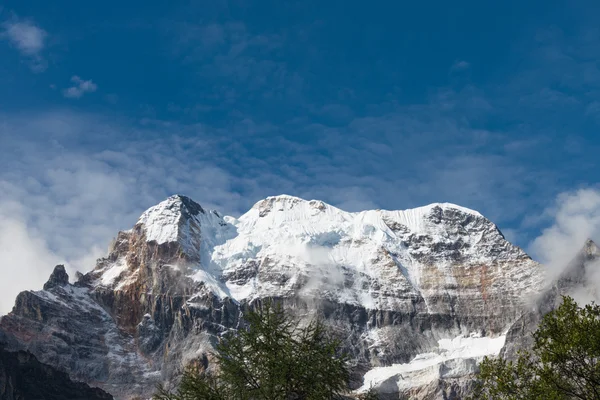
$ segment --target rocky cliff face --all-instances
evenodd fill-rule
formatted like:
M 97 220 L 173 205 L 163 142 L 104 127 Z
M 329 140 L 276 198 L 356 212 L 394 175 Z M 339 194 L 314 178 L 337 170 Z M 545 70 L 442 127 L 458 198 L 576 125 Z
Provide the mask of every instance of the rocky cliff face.
M 66 373 L 57 370 L 49 365 L 40 363 L 31 353 L 23 351 L 13 352 L 6 351 L 0 344 L 0 400 L 28 400 L 32 399 L 41 400 L 113 400 L 112 396 L 98 388 L 92 388 L 82 382 L 73 382 Z
M 469 378 L 482 356 L 498 353 L 504 344 L 506 332 L 520 316 L 527 299 L 541 288 L 541 268 L 520 249 L 508 243 L 494 224 L 475 211 L 449 204 L 437 204 L 406 211 L 375 210 L 356 213 L 345 212 L 322 202 L 283 196 L 266 198 L 238 219 L 207 210 L 185 196 L 174 196 L 146 211 L 131 230 L 119 233 L 111 245 L 107 257 L 99 260 L 94 270 L 69 283 L 63 268 L 59 265 L 42 291 L 20 293 L 12 312 L 0 320 L 0 328 L 8 333 L 15 348 L 27 349 L 47 363 L 65 368 L 74 377 L 99 386 L 120 398 L 150 395 L 156 383 L 174 380 L 189 361 L 210 362 L 210 352 L 219 334 L 238 326 L 241 309 L 265 298 L 278 298 L 290 312 L 309 318 L 317 313 L 347 338 L 345 344 L 356 362 L 357 387 L 364 383 L 395 397 L 400 391 L 421 398 L 460 398 L 469 385 Z
M 573 296 L 577 301 L 585 304 L 593 300 L 598 301 L 598 288 L 592 283 L 597 281 L 597 272 L 600 265 L 600 249 L 592 240 L 588 240 L 577 254 L 555 281 L 547 283 L 531 301 L 529 305 L 523 310 L 523 314 L 516 320 L 507 333 L 507 343 L 501 352 L 501 356 L 509 358 L 516 358 L 518 351 L 522 349 L 531 349 L 534 343 L 532 334 L 536 331 L 538 325 L 544 315 L 557 308 L 562 302 L 562 296 Z

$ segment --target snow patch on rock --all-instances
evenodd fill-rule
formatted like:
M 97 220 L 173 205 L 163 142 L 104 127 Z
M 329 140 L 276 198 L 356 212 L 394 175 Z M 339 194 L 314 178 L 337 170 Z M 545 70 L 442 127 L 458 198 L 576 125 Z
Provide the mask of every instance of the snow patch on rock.
M 150 208 L 143 213 L 137 222 L 145 227 L 146 240 L 150 241 L 154 241 L 158 244 L 178 241 L 179 232 L 179 224 L 182 216 L 181 211 L 181 199 L 177 196 L 172 196 L 166 200 Z
M 121 258 L 114 263 L 107 266 L 103 271 L 98 283 L 102 284 L 103 286 L 107 286 L 112 285 L 117 278 L 124 272 L 127 271 L 127 263 L 125 259 Z
M 461 336 L 451 339 L 439 339 L 437 351 L 417 355 L 409 363 L 373 368 L 364 375 L 364 384 L 357 392 L 363 392 L 372 387 L 383 393 L 395 393 L 413 387 L 424 385 L 439 379 L 465 376 L 476 372 L 476 365 L 486 356 L 497 356 L 506 342 L 506 334 L 494 338 L 488 337 L 483 337 L 473 332 L 469 337 Z
M 204 270 L 199 269 L 191 276 L 194 280 L 199 282 L 203 282 L 205 288 L 212 292 L 221 299 L 228 297 L 232 297 L 229 290 L 227 286 L 220 281 L 211 274 Z

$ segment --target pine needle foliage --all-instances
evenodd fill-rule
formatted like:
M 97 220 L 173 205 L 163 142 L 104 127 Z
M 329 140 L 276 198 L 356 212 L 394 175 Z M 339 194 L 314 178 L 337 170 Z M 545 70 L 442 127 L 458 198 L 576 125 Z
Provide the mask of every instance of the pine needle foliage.
M 341 394 L 348 391 L 350 371 L 347 355 L 341 351 L 340 340 L 332 336 L 323 323 L 317 319 L 301 327 L 298 322 L 286 315 L 280 305 L 268 301 L 255 310 L 250 310 L 245 315 L 246 327 L 235 332 L 225 335 L 217 347 L 215 356 L 217 365 L 213 374 L 192 369 L 186 370 L 176 392 L 169 392 L 160 387 L 154 398 L 160 400 L 325 400 L 340 398 Z

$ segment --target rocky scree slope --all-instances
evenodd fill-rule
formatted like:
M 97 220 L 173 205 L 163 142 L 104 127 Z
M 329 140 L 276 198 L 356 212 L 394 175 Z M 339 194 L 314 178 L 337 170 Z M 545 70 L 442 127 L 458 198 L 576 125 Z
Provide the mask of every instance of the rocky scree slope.
M 318 314 L 344 338 L 345 346 L 355 360 L 356 387 L 373 384 L 381 393 L 397 397 L 399 392 L 418 398 L 460 398 L 469 387 L 469 379 L 483 355 L 498 353 L 504 342 L 506 332 L 519 317 L 527 298 L 541 288 L 542 268 L 517 247 L 509 243 L 493 223 L 475 211 L 450 204 L 434 204 L 406 211 L 371 210 L 351 214 L 319 201 L 286 196 L 268 197 L 239 218 L 223 216 L 216 211 L 206 210 L 187 197 L 176 195 L 145 211 L 133 228 L 119 233 L 105 256 L 90 273 L 77 276 L 74 284 L 69 283 L 64 268 L 58 266 L 43 290 L 21 292 L 11 313 L 0 320 L 0 328 L 11 336 L 14 348 L 29 350 L 44 362 L 66 369 L 74 378 L 102 387 L 118 398 L 150 395 L 158 382 L 173 381 L 189 361 L 210 365 L 210 353 L 219 335 L 240 325 L 240 310 L 267 298 L 279 299 L 288 311 L 306 319 Z

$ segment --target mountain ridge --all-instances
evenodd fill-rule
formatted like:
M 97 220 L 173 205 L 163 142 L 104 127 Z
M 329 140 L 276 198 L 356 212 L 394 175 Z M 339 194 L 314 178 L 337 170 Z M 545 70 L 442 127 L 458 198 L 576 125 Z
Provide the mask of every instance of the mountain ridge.
M 106 257 L 99 259 L 95 268 L 70 285 L 58 267 L 45 290 L 24 292 L 18 296 L 13 311 L 0 321 L 0 329 L 7 331 L 19 348 L 29 350 L 51 364 L 66 367 L 78 379 L 98 384 L 117 398 L 149 395 L 147 385 L 176 381 L 185 363 L 198 359 L 210 365 L 210 352 L 221 334 L 238 326 L 242 309 L 267 298 L 278 299 L 288 311 L 306 317 L 319 313 L 331 327 L 345 334 L 344 345 L 355 361 L 357 379 L 372 370 L 369 377 L 385 377 L 385 382 L 374 381 L 380 391 L 392 393 L 404 392 L 425 399 L 443 392 L 465 393 L 475 360 L 496 352 L 497 345 L 490 347 L 484 343 L 503 343 L 503 335 L 520 315 L 526 297 L 535 293 L 541 282 L 541 266 L 504 238 L 497 226 L 477 212 L 456 205 L 440 203 L 405 211 L 368 210 L 351 214 L 317 200 L 304 200 L 290 196 L 273 196 L 260 201 L 239 218 L 228 217 L 207 209 L 185 196 L 175 195 L 145 211 L 132 229 L 118 233 Z M 383 373 L 375 369 L 406 365 Z M 482 351 L 469 351 L 468 346 L 478 346 Z
M 317 258 L 329 258 L 328 248 L 336 245 L 344 239 L 353 240 L 370 240 L 373 236 L 380 235 L 374 241 L 385 242 L 388 236 L 403 236 L 404 244 L 423 235 L 436 236 L 439 224 L 444 230 L 442 215 L 464 215 L 465 226 L 473 219 L 487 226 L 488 230 L 504 239 L 497 226 L 477 212 L 448 203 L 437 203 L 413 209 L 396 211 L 372 210 L 352 213 L 344 211 L 317 200 L 304 200 L 297 197 L 285 195 L 268 197 L 256 203 L 249 211 L 238 218 L 220 216 L 216 211 L 200 212 L 176 216 L 172 214 L 173 208 L 178 209 L 185 202 L 196 210 L 203 210 L 201 206 L 185 196 L 174 195 L 145 212 L 135 226 L 145 226 L 146 239 L 161 244 L 169 242 L 179 242 L 187 255 L 195 255 L 188 261 L 201 263 L 198 278 L 217 282 L 216 277 L 207 277 L 202 271 L 209 273 L 226 273 L 228 266 L 218 265 L 221 260 L 244 252 L 249 253 L 256 249 L 256 242 L 261 242 L 257 256 L 263 249 L 265 240 L 257 235 L 257 230 L 268 236 L 268 232 L 278 228 L 279 239 L 270 235 L 269 240 L 289 250 L 287 256 L 291 258 L 309 258 L 308 263 L 327 263 L 329 260 L 316 260 L 312 255 L 317 254 Z M 246 286 L 240 289 L 237 281 L 229 290 L 222 287 L 214 288 L 221 296 L 227 295 L 237 300 L 245 297 L 244 292 L 252 290 Z M 413 256 L 401 261 L 407 265 L 405 276 L 413 287 L 418 286 L 419 275 L 410 268 Z M 449 250 L 459 254 L 452 246 L 470 246 L 462 242 L 449 244 Z M 527 257 L 521 249 L 511 245 L 511 251 Z M 463 226 L 457 226 L 464 232 L 453 232 L 458 236 L 467 232 Z M 253 238 L 244 240 L 242 236 L 247 235 L 251 229 Z M 403 249 L 395 248 L 391 253 L 399 253 Z M 202 236 L 203 243 L 193 242 Z M 291 236 L 291 240 L 283 241 L 286 235 Z M 384 248 L 383 252 L 390 253 L 390 248 Z M 364 254 L 353 255 L 364 258 Z M 477 257 L 475 253 L 468 257 Z M 498 251 L 498 258 L 503 255 Z M 229 241 L 229 249 L 225 245 Z M 297 253 L 311 253 L 301 255 Z M 204 231 L 201 236 L 200 229 Z

